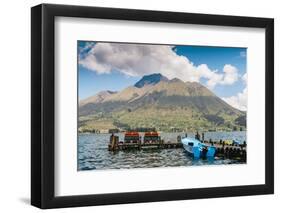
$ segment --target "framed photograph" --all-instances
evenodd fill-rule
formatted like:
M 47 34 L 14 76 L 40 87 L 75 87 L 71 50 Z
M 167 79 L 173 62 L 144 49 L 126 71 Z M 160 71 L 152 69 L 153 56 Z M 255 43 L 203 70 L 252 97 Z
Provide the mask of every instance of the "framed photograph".
M 32 43 L 31 84 L 32 93 L 31 188 L 31 204 L 40 208 L 51 208 L 144 202 L 268 194 L 274 193 L 274 20 L 269 18 L 244 17 L 170 12 L 43 4 L 31 8 L 31 39 Z

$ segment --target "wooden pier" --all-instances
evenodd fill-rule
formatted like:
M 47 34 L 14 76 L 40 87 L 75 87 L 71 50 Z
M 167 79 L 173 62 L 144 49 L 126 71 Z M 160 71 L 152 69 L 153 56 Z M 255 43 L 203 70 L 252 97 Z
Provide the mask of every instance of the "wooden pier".
M 160 140 L 157 142 L 146 142 L 146 143 L 139 141 L 140 142 L 135 142 L 129 143 L 119 142 L 118 138 L 114 137 L 112 137 L 108 145 L 108 150 L 111 151 L 118 151 L 135 150 L 156 149 L 174 149 L 183 148 L 183 145 L 178 138 L 176 142 L 175 142 Z M 205 144 L 208 146 L 213 146 L 216 148 L 216 152 L 215 157 L 221 158 L 224 159 L 235 159 L 242 162 L 246 162 L 246 157 L 247 153 L 246 148 L 246 143 L 244 144 L 227 144 L 223 141 L 221 140 L 219 141 L 205 140 L 201 142 Z
M 183 147 L 182 143 L 176 142 L 167 142 L 161 141 L 161 142 L 143 143 L 125 143 L 111 144 L 111 142 L 108 146 L 108 151 L 128 150 L 133 150 L 152 149 L 166 149 L 179 148 L 183 148 Z

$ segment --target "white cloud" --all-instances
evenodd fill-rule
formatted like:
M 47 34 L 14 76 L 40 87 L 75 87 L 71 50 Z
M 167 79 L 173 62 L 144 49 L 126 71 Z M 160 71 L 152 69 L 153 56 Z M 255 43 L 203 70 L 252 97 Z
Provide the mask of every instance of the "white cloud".
M 237 68 L 229 64 L 226 64 L 223 69 L 224 74 L 223 79 L 220 83 L 220 84 L 225 85 L 230 85 L 234 83 L 238 80 L 238 72 Z
M 90 70 L 97 72 L 99 74 L 110 73 L 114 70 L 118 71 L 128 76 L 141 76 L 154 73 L 160 73 L 170 79 L 174 78 L 178 78 L 184 81 L 199 82 L 202 77 L 207 80 L 207 86 L 212 89 L 218 84 L 225 85 L 230 85 L 234 83 L 238 80 L 238 70 L 233 66 L 228 64 L 224 66 L 222 74 L 215 70 L 211 70 L 206 64 L 202 64 L 196 67 L 187 57 L 178 55 L 175 51 L 172 50 L 173 46 L 155 45 L 124 44 L 116 43 L 97 43 L 84 55 L 79 60 L 79 64 Z
M 92 42 L 85 42 L 84 46 L 83 47 L 79 47 L 79 53 L 80 55 L 84 55 L 87 51 L 94 47 L 94 43 Z
M 247 71 L 242 77 L 242 79 L 247 86 Z
M 230 85 L 234 83 L 238 80 L 239 77 L 237 68 L 229 64 L 226 64 L 223 69 L 223 73 L 218 73 L 218 70 L 212 71 L 209 69 L 208 69 L 207 65 L 200 65 L 197 67 L 201 72 L 201 77 L 204 78 L 208 79 L 207 84 L 207 85 L 210 89 L 214 88 L 217 84 L 224 85 Z
M 240 53 L 240 57 L 245 58 L 247 54 L 246 55 L 246 51 L 241 51 Z
M 246 86 L 243 91 L 238 93 L 237 95 L 229 97 L 226 97 L 222 98 L 223 100 L 232 106 L 240 110 L 245 111 L 247 110 L 247 97 L 248 93 L 247 84 L 247 73 L 246 73 L 241 77 L 243 81 Z
M 247 86 L 243 91 L 239 93 L 235 96 L 234 96 L 223 98 L 222 99 L 230 105 L 240 110 L 245 111 L 247 110 Z

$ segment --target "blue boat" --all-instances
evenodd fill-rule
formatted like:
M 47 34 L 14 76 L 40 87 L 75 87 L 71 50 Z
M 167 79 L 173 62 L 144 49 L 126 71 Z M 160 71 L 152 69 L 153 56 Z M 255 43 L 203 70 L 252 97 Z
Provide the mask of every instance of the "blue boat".
M 206 157 L 207 158 L 211 158 L 215 156 L 216 148 L 213 146 L 209 146 L 194 138 L 186 137 L 181 139 L 181 143 L 182 143 L 185 150 L 191 155 L 195 158 L 202 158 Z
M 235 139 L 233 141 L 233 145 L 237 145 L 237 146 L 241 144 L 242 144 L 239 140 Z

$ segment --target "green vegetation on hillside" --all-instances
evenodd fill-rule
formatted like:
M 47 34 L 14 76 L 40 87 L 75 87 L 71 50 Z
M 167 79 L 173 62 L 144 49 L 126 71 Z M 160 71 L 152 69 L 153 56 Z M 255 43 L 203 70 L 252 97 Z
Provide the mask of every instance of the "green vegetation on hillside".
M 131 86 L 119 92 L 103 91 L 94 96 L 80 102 L 79 107 L 79 131 L 84 132 L 105 132 L 111 129 L 116 129 L 120 131 L 124 131 L 129 129 L 154 128 L 159 131 L 172 132 L 182 132 L 198 130 L 207 131 L 219 131 L 246 130 L 246 113 L 232 107 L 215 95 L 205 87 L 198 83 L 194 82 L 183 82 L 178 79 L 169 80 L 157 75 L 157 81 L 153 78 L 148 81 L 147 77 L 137 87 Z

